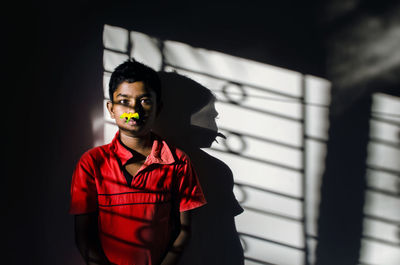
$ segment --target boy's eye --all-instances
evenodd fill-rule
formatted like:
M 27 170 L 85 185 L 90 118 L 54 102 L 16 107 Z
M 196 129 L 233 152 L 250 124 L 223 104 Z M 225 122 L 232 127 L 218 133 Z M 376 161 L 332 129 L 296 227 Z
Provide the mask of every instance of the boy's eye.
M 129 101 L 124 99 L 125 100 L 120 100 L 117 102 L 123 105 L 129 105 Z
M 151 104 L 152 102 L 153 101 L 149 98 L 142 98 L 141 101 L 142 104 Z

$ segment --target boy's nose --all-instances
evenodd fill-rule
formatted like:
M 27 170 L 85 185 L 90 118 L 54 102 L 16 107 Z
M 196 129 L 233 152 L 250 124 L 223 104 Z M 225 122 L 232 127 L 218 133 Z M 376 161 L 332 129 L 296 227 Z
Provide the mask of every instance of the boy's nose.
M 129 107 L 134 113 L 137 112 L 141 111 L 140 110 L 140 106 L 141 108 L 140 102 L 135 100 L 134 102 L 133 100 L 133 104 L 130 106 Z
M 143 109 L 141 104 L 139 103 L 141 102 L 139 102 L 135 104 L 131 106 L 130 105 L 129 112 L 134 113 L 138 113 L 140 117 L 143 113 Z

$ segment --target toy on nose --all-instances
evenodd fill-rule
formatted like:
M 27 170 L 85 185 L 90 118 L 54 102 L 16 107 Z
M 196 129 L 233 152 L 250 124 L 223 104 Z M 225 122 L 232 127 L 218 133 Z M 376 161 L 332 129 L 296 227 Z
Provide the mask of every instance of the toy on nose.
M 126 122 L 127 124 L 132 117 L 134 119 L 137 120 L 139 119 L 139 115 L 136 111 L 136 113 L 129 113 L 131 112 L 127 113 L 126 112 L 124 113 L 119 117 L 122 119 L 126 118 Z

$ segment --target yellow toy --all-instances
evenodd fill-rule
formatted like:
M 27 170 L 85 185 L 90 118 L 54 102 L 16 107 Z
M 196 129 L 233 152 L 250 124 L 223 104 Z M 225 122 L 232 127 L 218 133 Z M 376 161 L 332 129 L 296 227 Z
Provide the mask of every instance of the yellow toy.
M 120 117 L 121 119 L 126 118 L 127 118 L 126 123 L 128 123 L 131 118 L 138 120 L 139 119 L 139 115 L 136 111 L 136 113 L 123 113 Z

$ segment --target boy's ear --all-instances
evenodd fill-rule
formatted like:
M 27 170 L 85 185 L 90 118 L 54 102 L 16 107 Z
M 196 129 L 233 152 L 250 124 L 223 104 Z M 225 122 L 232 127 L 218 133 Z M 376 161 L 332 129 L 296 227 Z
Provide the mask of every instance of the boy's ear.
M 115 119 L 115 115 L 113 111 L 113 105 L 112 101 L 108 100 L 110 101 L 107 101 L 107 108 L 109 112 L 112 119 Z

